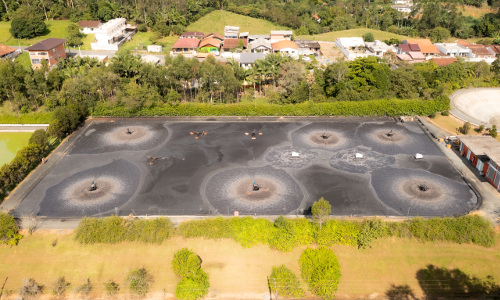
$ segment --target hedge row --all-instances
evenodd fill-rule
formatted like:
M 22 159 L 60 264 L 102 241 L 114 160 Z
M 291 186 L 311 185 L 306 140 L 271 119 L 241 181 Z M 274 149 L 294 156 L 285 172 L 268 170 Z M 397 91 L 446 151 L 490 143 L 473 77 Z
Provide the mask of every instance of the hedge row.
M 110 107 L 105 104 L 98 105 L 93 111 L 93 117 L 128 117 L 139 116 L 143 117 L 160 116 L 390 116 L 413 115 L 425 115 L 449 109 L 449 99 L 446 97 L 441 97 L 434 100 L 408 100 L 386 99 L 355 102 L 351 101 L 345 101 L 322 103 L 306 103 L 282 105 L 260 104 L 256 106 L 250 103 L 228 104 L 182 103 L 184 104 L 158 106 L 136 110 L 131 110 L 122 106 L 114 106 Z
M 19 241 L 23 236 L 19 233 L 19 229 L 13 216 L 9 214 L 0 211 L 0 244 L 6 244 L 12 246 L 17 245 Z
M 220 217 L 182 222 L 175 233 L 185 238 L 199 237 L 216 240 L 225 238 L 234 240 L 246 248 L 258 244 L 268 244 L 271 248 L 281 251 L 290 251 L 297 246 L 316 244 L 322 246 L 330 246 L 336 244 L 355 246 L 362 248 L 370 246 L 373 240 L 383 237 L 394 236 L 404 238 L 415 238 L 420 241 L 447 241 L 461 244 L 468 243 L 489 247 L 495 245 L 495 234 L 492 224 L 480 216 L 464 216 L 452 218 L 435 218 L 427 219 L 417 218 L 401 222 L 387 222 L 376 219 L 358 221 L 330 219 L 323 223 L 320 230 L 318 225 L 304 218 L 291 219 L 280 216 L 275 222 L 262 218 L 243 217 L 227 218 Z M 100 243 L 114 243 L 127 240 L 131 241 L 135 240 L 152 243 L 160 243 L 174 235 L 174 229 L 172 223 L 166 218 L 147 220 L 129 220 L 113 216 L 102 219 L 84 218 L 80 223 L 76 232 L 76 240 L 83 244 Z
M 80 222 L 76 230 L 75 236 L 76 240 L 83 244 L 106 243 L 116 243 L 124 241 L 139 241 L 147 243 L 156 243 L 160 244 L 171 237 L 175 231 L 172 222 L 167 218 L 158 218 L 149 220 L 131 219 L 126 219 L 116 216 L 99 219 L 95 218 L 83 218 Z
M 37 113 L 19 114 L 20 115 L 14 114 L 0 114 L 0 124 L 49 124 L 52 119 L 52 112 L 35 112 Z

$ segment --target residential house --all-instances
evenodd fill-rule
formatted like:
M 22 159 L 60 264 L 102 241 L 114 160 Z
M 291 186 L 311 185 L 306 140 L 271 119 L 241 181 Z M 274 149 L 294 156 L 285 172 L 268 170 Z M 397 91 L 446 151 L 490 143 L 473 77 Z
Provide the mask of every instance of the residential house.
M 220 49 L 222 41 L 218 39 L 213 37 L 211 37 L 202 40 L 199 45 L 199 52 L 206 53 L 218 53 Z
M 99 21 L 83 20 L 78 22 L 79 28 L 80 26 L 80 31 L 85 34 L 91 34 L 95 33 L 95 31 L 99 30 L 102 25 L 103 24 Z
M 478 171 L 489 182 L 500 192 L 500 143 L 490 136 L 481 136 L 461 135 L 456 137 L 460 140 L 459 149 L 460 155 L 464 156 Z
M 12 47 L 0 44 L 0 59 L 6 59 L 13 58 L 16 52 L 16 49 Z
M 391 8 L 398 10 L 400 12 L 406 13 L 410 13 L 412 9 L 413 5 L 413 4 L 412 0 L 393 0 L 392 3 Z
M 486 45 L 486 48 L 492 51 L 489 51 L 495 54 L 495 57 L 500 57 L 500 45 Z
M 252 53 L 272 53 L 272 48 L 271 43 L 269 39 L 259 38 L 258 39 L 253 41 L 249 43 L 249 49 L 250 47 Z
M 294 58 L 298 58 L 298 48 L 297 44 L 293 41 L 286 40 L 282 40 L 271 44 L 273 52 L 276 53 L 280 53 L 284 55 L 287 55 Z
M 299 55 L 314 55 L 320 52 L 321 47 L 319 43 L 315 41 L 305 40 L 295 40 L 296 43 L 298 47 L 299 53 Z
M 127 37 L 126 30 L 126 18 L 118 18 L 110 20 L 94 31 L 95 37 L 94 41 L 91 45 L 92 50 L 118 50 L 121 45 L 125 42 Z
M 224 39 L 238 39 L 239 35 L 239 27 L 231 26 L 225 26 L 224 31 Z
M 49 67 L 56 65 L 60 61 L 66 58 L 66 54 L 64 44 L 66 40 L 64 39 L 53 38 L 49 38 L 33 45 L 24 50 L 29 51 L 30 60 L 33 68 L 37 69 L 42 67 L 42 61 L 46 60 Z
M 158 53 L 162 52 L 163 49 L 161 45 L 148 45 L 147 47 L 147 51 L 150 52 L 154 52 Z
M 205 35 L 205 34 L 201 32 L 191 31 L 189 32 L 185 32 L 180 36 L 181 40 L 183 38 L 193 38 L 201 40 Z
M 256 61 L 265 58 L 266 54 L 264 53 L 241 53 L 240 56 L 240 66 L 244 68 L 246 70 L 252 68 L 255 62 Z
M 418 44 L 420 48 L 422 54 L 423 54 L 427 57 L 439 56 L 440 52 L 436 46 L 428 39 L 408 39 L 401 42 L 404 44 Z
M 368 55 L 365 50 L 364 40 L 360 37 L 343 37 L 335 39 L 335 44 L 339 49 L 345 56 L 347 60 L 353 60 L 359 57 L 367 57 Z
M 225 39 L 224 39 L 222 47 L 223 51 L 229 51 L 233 50 L 237 48 L 239 44 L 243 46 L 243 49 L 246 49 L 248 46 L 248 40 L 246 39 L 231 38 L 227 38 Z
M 396 49 L 397 49 L 397 54 L 407 54 L 410 52 L 420 52 L 421 54 L 421 50 L 418 44 L 415 44 L 410 43 L 406 44 L 399 44 Z
M 397 59 L 402 60 L 400 61 L 405 61 L 409 63 L 413 63 L 426 62 L 426 57 L 420 52 L 409 52 L 405 53 L 399 54 L 396 55 Z
M 270 34 L 261 34 L 257 35 L 249 35 L 248 38 L 249 43 L 250 43 L 257 40 L 258 39 L 263 39 L 270 40 Z
M 391 46 L 387 45 L 387 44 L 379 40 L 375 40 L 374 42 L 365 42 L 365 46 L 367 50 L 369 53 L 368 54 L 372 56 L 383 57 L 386 52 L 393 52 L 395 55 L 397 51 L 395 47 L 391 45 Z
M 293 34 L 293 31 L 289 30 L 282 30 L 280 31 L 271 31 L 270 34 L 270 39 L 271 43 L 279 42 L 280 41 L 284 40 L 291 41 L 291 38 Z
M 438 49 L 443 55 L 453 57 L 470 57 L 471 55 L 471 50 L 457 43 L 436 43 L 433 45 L 436 45 Z
M 203 39 L 213 38 L 217 39 L 222 42 L 224 39 L 225 38 L 221 35 L 217 33 L 213 32 L 210 33 L 205 35 L 202 39 L 205 40 Z
M 457 61 L 457 58 L 455 57 L 443 57 L 441 58 L 432 58 L 431 60 L 437 64 L 435 65 L 442 66 L 446 66 L 453 63 Z
M 196 54 L 200 40 L 195 38 L 182 38 L 177 41 L 172 47 L 171 55 L 172 54 L 189 54 L 196 55 Z
M 489 51 L 484 45 L 480 44 L 472 44 L 464 40 L 458 40 L 457 43 L 471 50 L 471 54 L 470 56 L 471 58 L 482 59 L 495 59 L 496 55 L 493 51 Z
M 242 32 L 240 33 L 239 34 L 239 38 L 242 39 L 248 39 L 249 36 L 249 32 Z

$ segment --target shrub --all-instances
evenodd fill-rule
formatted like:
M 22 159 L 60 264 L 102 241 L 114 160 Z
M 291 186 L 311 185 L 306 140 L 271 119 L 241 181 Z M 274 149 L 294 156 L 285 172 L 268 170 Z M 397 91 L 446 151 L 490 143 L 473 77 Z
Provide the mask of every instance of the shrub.
M 60 297 L 64 294 L 66 290 L 70 285 L 70 283 L 66 281 L 64 276 L 61 276 L 52 283 L 52 294 L 57 296 Z
M 48 135 L 44 129 L 37 129 L 32 135 L 29 140 L 29 144 L 34 144 L 39 146 L 44 150 L 48 147 L 49 143 L 49 139 Z
M 367 42 L 372 42 L 374 41 L 374 37 L 373 33 L 369 32 L 367 33 L 366 33 L 362 36 L 364 41 Z
M 359 232 L 358 239 L 357 244 L 358 242 L 358 248 L 362 248 L 371 247 L 371 244 L 375 239 L 387 236 L 388 232 L 387 224 L 381 220 L 377 219 L 370 220 L 364 220 L 361 225 L 361 231 Z
M 300 286 L 298 279 L 293 272 L 283 265 L 277 267 L 273 267 L 271 274 L 269 278 L 269 288 L 273 294 L 277 291 L 279 296 L 291 298 L 301 298 L 305 296 L 304 292 Z
M 268 242 L 270 247 L 277 250 L 285 252 L 291 251 L 296 247 L 302 245 L 308 245 L 313 243 L 314 232 L 313 227 L 309 221 L 303 218 L 294 219 L 290 219 L 280 216 L 275 220 L 274 225 L 275 229 L 272 236 Z
M 147 28 L 148 29 L 146 24 L 142 23 L 144 24 L 139 24 L 138 27 L 137 26 L 139 32 L 147 32 Z
M 490 136 L 492 136 L 494 138 L 498 137 L 497 136 L 497 127 L 496 125 L 492 125 L 492 127 L 489 132 Z
M 303 251 L 299 259 L 299 263 L 301 271 L 302 277 L 308 285 L 310 291 L 317 296 L 327 300 L 334 299 L 335 292 L 337 291 L 341 276 L 340 266 L 336 257 L 332 250 L 323 247 L 316 249 L 309 248 Z
M 153 276 L 144 268 L 140 268 L 138 269 L 134 269 L 129 272 L 126 279 L 126 282 L 129 288 L 132 293 L 140 296 L 144 296 L 149 292 L 150 285 L 153 281 Z
M 199 269 L 195 272 L 190 274 L 186 277 L 181 280 L 177 286 L 176 291 L 176 298 L 183 300 L 193 300 L 200 299 L 207 295 L 209 287 L 209 278 L 208 274 L 201 269 Z
M 480 125 L 477 129 L 476 131 L 479 133 L 482 133 L 484 130 L 485 126 L 484 125 Z
M 18 245 L 19 241 L 23 236 L 19 233 L 19 229 L 13 216 L 9 214 L 0 211 L 0 243 L 6 244 L 11 246 Z
M 82 285 L 77 287 L 75 290 L 76 293 L 79 293 L 85 296 L 86 297 L 89 295 L 93 288 L 92 284 L 89 278 L 87 278 L 87 279 Z
M 186 248 L 183 248 L 175 253 L 172 262 L 172 268 L 174 272 L 178 277 L 182 278 L 186 277 L 190 274 L 192 274 L 199 270 L 201 266 L 201 259 L 193 252 Z
M 23 279 L 21 289 L 20 287 L 19 295 L 24 298 L 31 298 L 43 293 L 44 286 L 43 285 L 39 285 L 33 278 L 28 278 L 30 279 Z
M 331 212 L 331 206 L 329 202 L 327 201 L 322 197 L 319 200 L 314 202 L 311 209 L 311 212 L 313 216 L 314 221 L 318 223 L 321 230 L 322 223 L 327 219 Z
M 112 296 L 118 293 L 120 289 L 119 285 L 113 281 L 109 280 L 111 281 L 109 281 L 105 283 L 104 284 L 105 293 L 109 296 Z
M 449 116 L 449 111 L 447 110 L 445 110 L 441 112 L 441 115 L 444 116 Z
M 436 116 L 436 112 L 435 114 L 434 112 L 430 114 L 429 117 L 430 118 L 435 118 Z
M 471 128 L 471 124 L 469 122 L 465 122 L 463 126 L 460 128 L 460 132 L 465 135 L 468 134 Z
M 315 240 L 318 245 L 327 246 L 336 245 L 334 244 L 343 245 L 356 246 L 358 243 L 358 237 L 360 233 L 361 227 L 359 222 L 353 221 L 338 220 L 334 219 L 330 219 L 323 224 L 322 228 L 318 230 L 315 234 Z

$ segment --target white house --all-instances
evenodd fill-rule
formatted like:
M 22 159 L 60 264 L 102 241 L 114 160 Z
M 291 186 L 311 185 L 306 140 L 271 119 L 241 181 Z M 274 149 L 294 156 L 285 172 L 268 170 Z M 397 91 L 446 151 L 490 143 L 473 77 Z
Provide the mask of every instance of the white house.
M 259 39 L 253 41 L 249 43 L 249 49 L 250 47 L 252 53 L 257 53 L 255 52 L 262 53 L 270 53 L 272 52 L 272 48 L 271 43 L 268 39 L 261 38 L 257 38 Z
M 353 60 L 359 57 L 365 57 L 370 56 L 366 53 L 365 48 L 364 40 L 360 37 L 344 37 L 342 38 L 337 38 L 335 41 L 336 46 L 338 47 L 341 52 L 345 55 L 347 60 Z
M 99 21 L 91 21 L 83 20 L 78 22 L 79 28 L 80 26 L 80 31 L 85 34 L 91 34 L 95 33 L 95 31 L 99 30 L 102 25 L 103 24 Z
M 390 51 L 396 54 L 397 52 L 396 48 L 392 45 L 390 46 L 383 42 L 379 40 L 375 40 L 374 42 L 365 42 L 365 46 L 368 51 L 368 54 L 373 56 L 382 57 L 386 52 Z
M 278 42 L 276 42 L 271 44 L 273 52 L 276 53 L 280 53 L 284 55 L 287 55 L 294 58 L 298 58 L 298 48 L 297 44 L 293 41 L 286 40 L 282 40 Z
M 224 38 L 236 38 L 236 40 L 239 36 L 239 27 L 233 26 L 225 26 L 224 31 Z
M 94 31 L 95 35 L 95 39 L 91 46 L 92 50 L 117 50 L 125 41 L 125 31 L 127 27 L 125 18 L 116 18 L 118 19 L 113 19 L 104 24 L 98 29 Z
M 471 49 L 469 49 L 457 43 L 436 43 L 433 45 L 437 46 L 438 50 L 444 54 L 444 55 L 452 57 L 471 57 Z
M 162 52 L 162 46 L 160 45 L 148 45 L 147 47 L 147 51 L 150 52 Z

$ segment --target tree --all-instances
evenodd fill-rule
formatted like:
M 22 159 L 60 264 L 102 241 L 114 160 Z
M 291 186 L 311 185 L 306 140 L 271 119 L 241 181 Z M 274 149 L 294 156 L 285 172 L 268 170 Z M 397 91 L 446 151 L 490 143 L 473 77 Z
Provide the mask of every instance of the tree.
M 126 282 L 129 287 L 130 291 L 135 294 L 140 296 L 144 296 L 148 293 L 151 283 L 153 283 L 153 276 L 144 268 L 140 268 L 138 269 L 134 269 L 129 272 L 126 279 Z
M 183 300 L 193 300 L 200 299 L 207 295 L 210 284 L 209 283 L 209 278 L 208 274 L 201 269 L 199 269 L 195 272 L 190 274 L 186 277 L 181 280 L 177 286 L 176 291 L 176 298 Z
M 29 144 L 35 144 L 41 147 L 41 148 L 45 150 L 47 147 L 49 143 L 49 137 L 47 133 L 44 129 L 37 129 L 32 135 L 29 140 Z
M 318 223 L 321 230 L 322 223 L 327 219 L 331 212 L 331 206 L 329 202 L 327 201 L 322 197 L 319 200 L 313 203 L 311 210 L 313 217 L 314 221 Z
M 362 36 L 364 41 L 367 42 L 372 42 L 374 41 L 374 37 L 373 33 L 369 32 L 367 33 L 366 33 Z
M 471 124 L 469 122 L 465 122 L 463 126 L 462 126 L 460 130 L 461 132 L 462 133 L 466 135 L 467 134 L 468 134 L 471 128 Z
M 430 33 L 430 38 L 433 43 L 439 43 L 443 42 L 450 37 L 450 32 L 448 29 L 441 27 L 437 27 L 433 29 L 432 29 Z
M 43 17 L 35 6 L 21 6 L 16 12 L 13 19 L 12 18 L 11 27 L 9 30 L 13 37 L 23 39 L 33 38 L 40 35 L 44 34 L 46 30 L 46 26 L 43 20 Z
M 309 248 L 303 251 L 299 259 L 299 264 L 301 271 L 302 278 L 304 279 L 308 286 L 310 291 L 317 296 L 323 299 L 328 300 L 334 299 L 334 296 L 340 282 L 341 274 L 340 266 L 337 258 L 332 250 L 321 246 L 320 248 L 314 249 Z
M 92 284 L 89 278 L 87 278 L 87 279 L 82 285 L 77 287 L 75 290 L 76 292 L 81 294 L 85 296 L 86 297 L 89 295 L 93 288 Z
M 79 25 L 72 23 L 66 28 L 66 31 L 68 35 L 67 41 L 66 43 L 70 46 L 74 47 L 81 46 L 83 43 L 82 38 L 86 35 L 82 33 L 81 34 Z
M 64 276 L 61 276 L 52 283 L 52 294 L 57 296 L 60 297 L 64 294 L 66 290 L 70 285 L 70 283 L 66 281 Z
M 12 246 L 17 245 L 19 241 L 23 236 L 19 234 L 19 229 L 13 216 L 9 214 L 0 211 L 0 243 L 6 244 Z
M 23 279 L 21 289 L 20 287 L 19 295 L 25 299 L 33 299 L 39 294 L 43 293 L 44 286 L 43 285 L 39 285 L 33 278 L 28 278 L 30 279 Z
M 281 266 L 277 267 L 273 267 L 268 283 L 270 289 L 273 294 L 277 292 L 279 296 L 290 298 L 301 298 L 305 296 L 304 292 L 300 286 L 298 279 L 292 271 L 282 264 Z
M 186 277 L 190 274 L 195 273 L 201 266 L 201 259 L 193 252 L 186 248 L 183 248 L 175 253 L 172 262 L 172 268 L 174 272 L 178 277 L 182 278 Z

